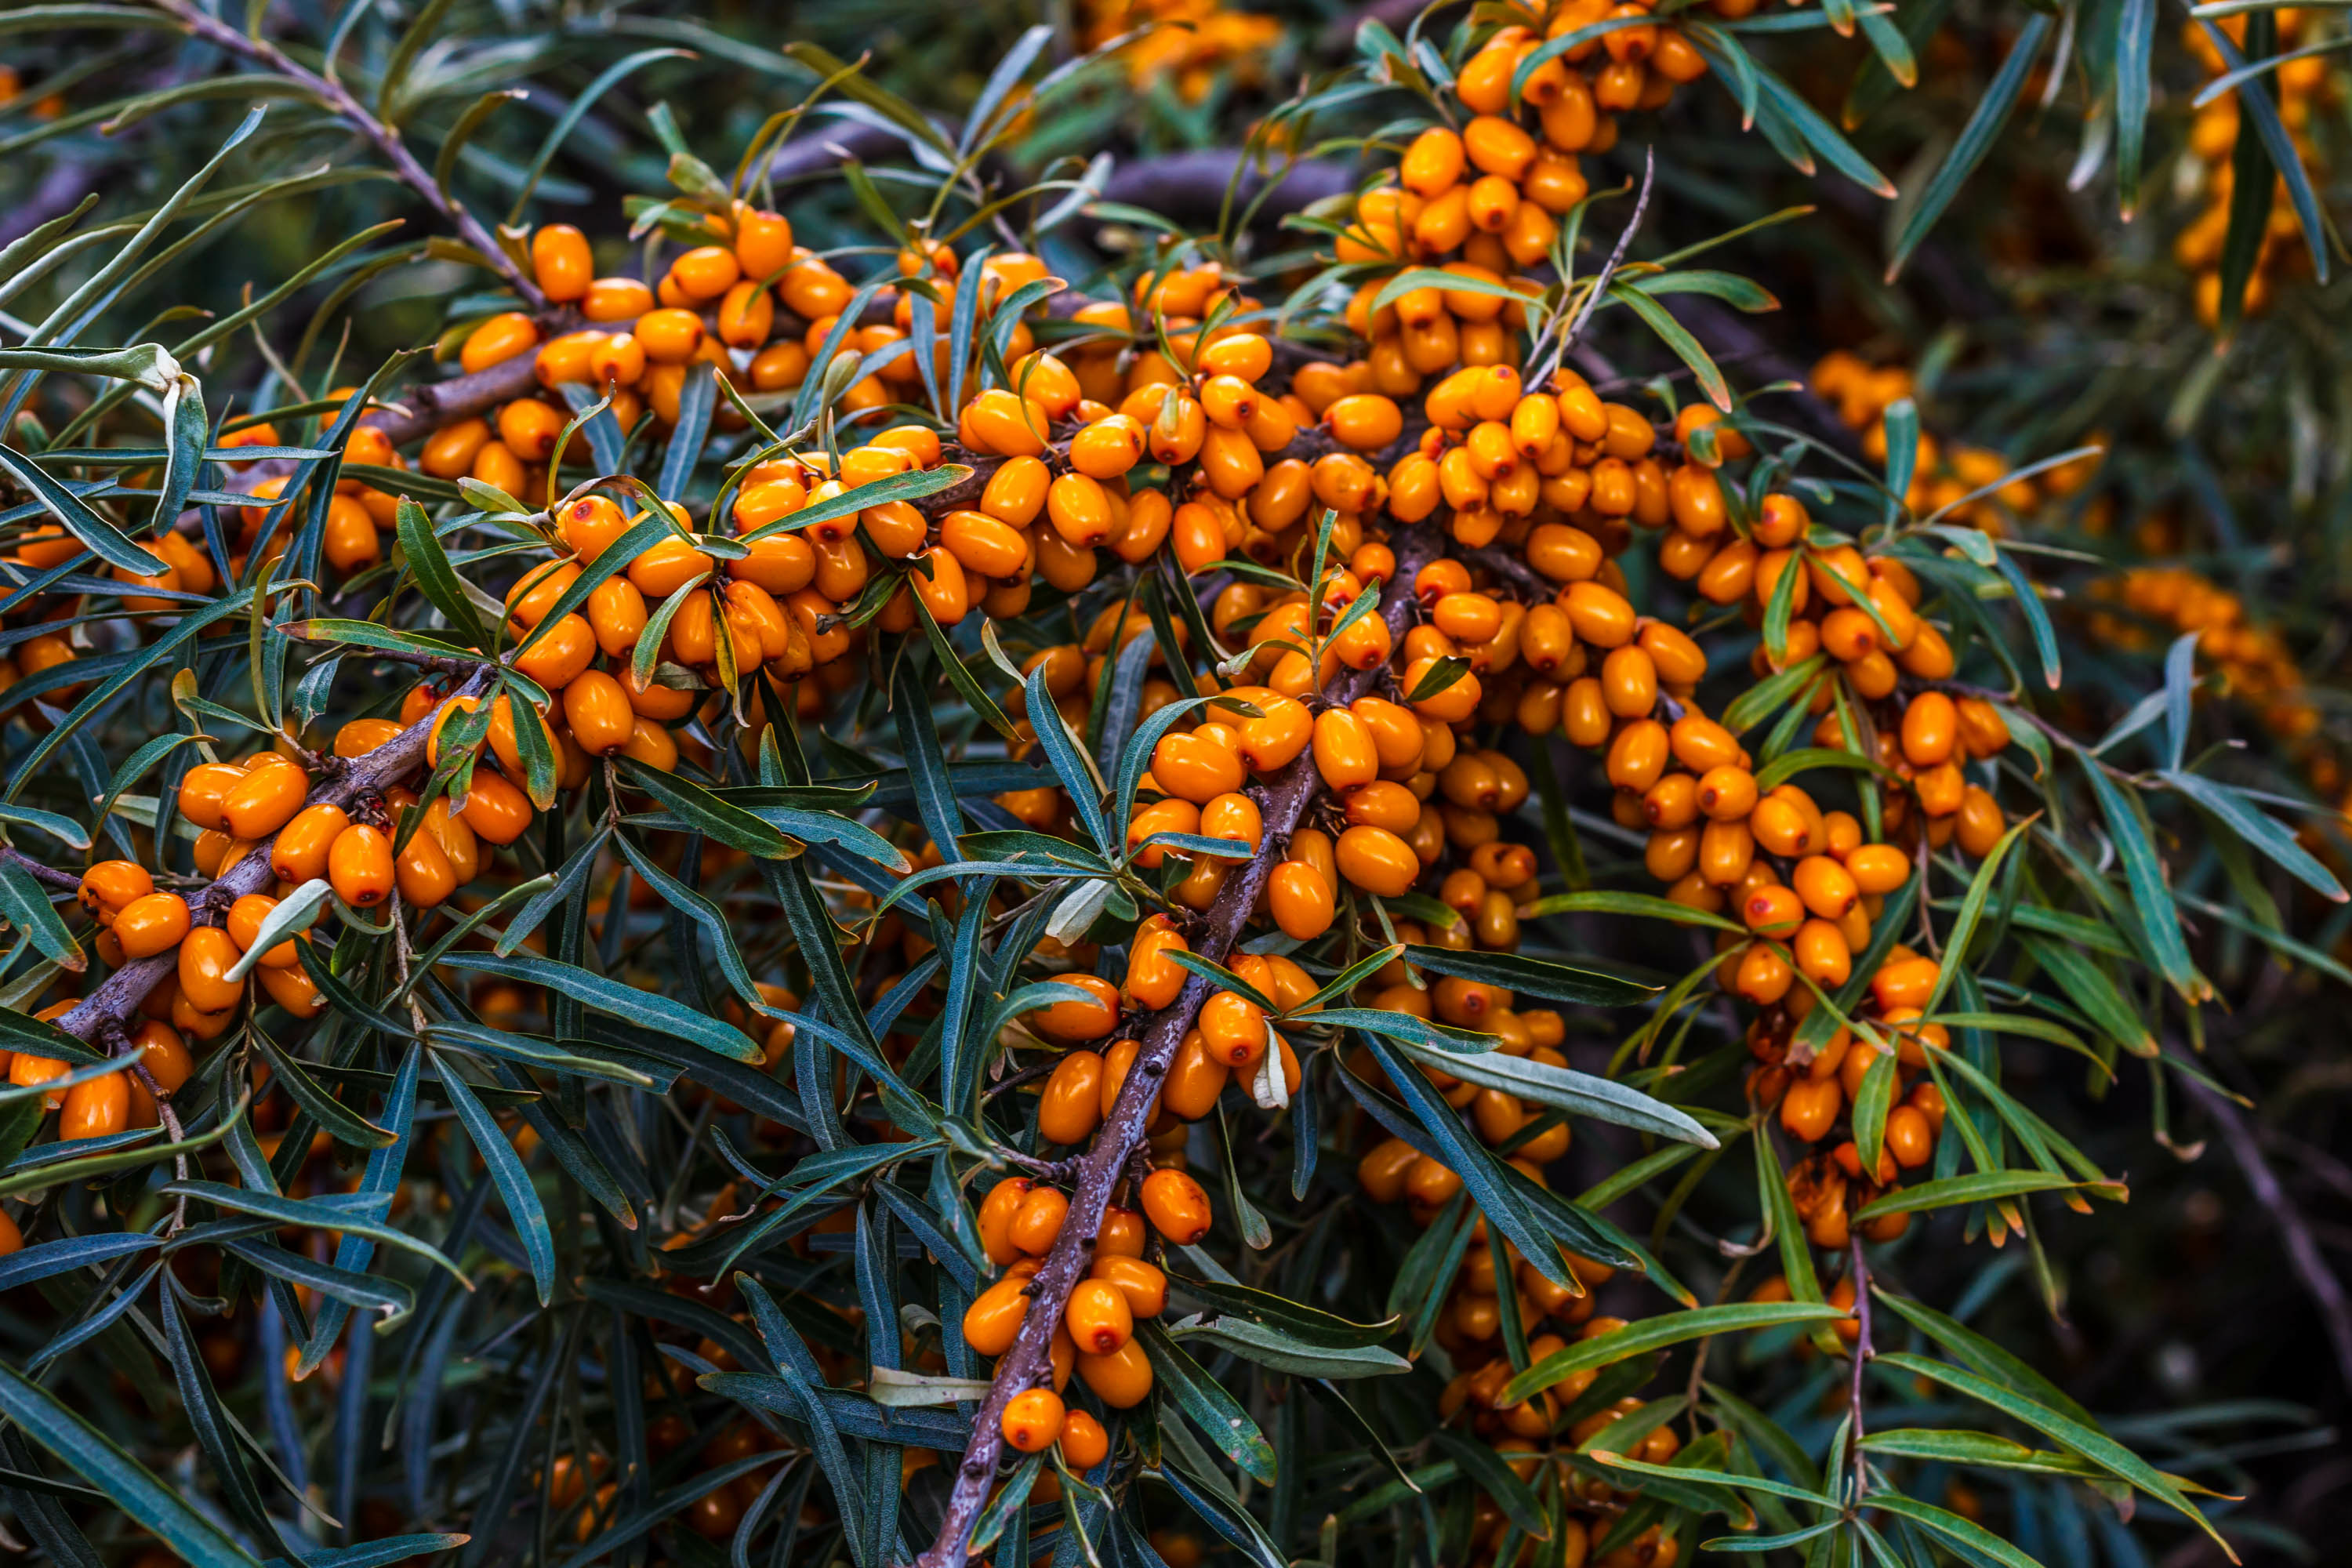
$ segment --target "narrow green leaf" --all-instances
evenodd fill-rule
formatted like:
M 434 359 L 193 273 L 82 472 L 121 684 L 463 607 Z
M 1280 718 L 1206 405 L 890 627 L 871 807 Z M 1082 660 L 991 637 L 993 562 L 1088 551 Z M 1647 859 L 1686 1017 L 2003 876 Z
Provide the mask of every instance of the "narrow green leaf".
M 4 443 L 0 443 L 0 468 L 5 468 L 65 530 L 107 562 L 138 575 L 158 575 L 168 569 L 166 563 L 132 540 L 27 457 Z
M 1223 1385 L 1209 1376 L 1155 1321 L 1137 1324 L 1135 1339 L 1141 1343 L 1161 1386 L 1191 1422 L 1242 1470 L 1261 1482 L 1272 1484 L 1276 1474 L 1274 1450 L 1242 1405 Z
M 30 1438 L 108 1497 L 195 1568 L 254 1568 L 256 1561 L 184 1500 L 180 1489 L 164 1482 L 51 1391 L 0 1362 L 0 1410 Z
M 1937 1506 L 1887 1490 L 1872 1494 L 1871 1506 L 1906 1519 L 1961 1547 L 1969 1554 L 1988 1559 L 2006 1568 L 2042 1568 L 2038 1562 L 2009 1542 L 1960 1515 Z
M 1624 284 L 1612 282 L 1608 297 L 1626 302 L 1692 372 L 1699 388 L 1715 406 L 1726 413 L 1732 412 L 1733 405 L 1727 385 L 1720 371 L 1702 344 L 1649 294 Z
M 456 640 L 466 647 L 487 650 L 493 645 L 465 587 L 423 508 L 404 495 L 396 505 L 396 531 L 405 562 L 422 591 L 446 621 Z
M 2347 900 L 2347 893 L 2332 872 L 2302 847 L 2291 831 L 2273 818 L 2254 808 L 2245 795 L 2200 776 L 2176 769 L 2159 775 L 2167 784 L 2212 813 L 2252 847 L 2326 899 L 2339 902 Z
M 2123 865 L 2134 908 L 2164 976 L 2185 999 L 2194 1003 L 2211 994 L 2211 987 L 2198 972 L 2189 954 L 2169 886 L 2137 805 L 2096 763 L 2086 763 L 2084 769 Z
M 1660 1314 L 1551 1353 L 1509 1381 L 1496 1396 L 1498 1405 L 1507 1405 L 1552 1386 L 1575 1373 L 1598 1368 L 1673 1344 L 1717 1334 L 1791 1324 L 1825 1322 L 1849 1315 L 1828 1304 L 1791 1301 L 1774 1303 L 1735 1303 Z
M 549 1305 L 554 1289 L 556 1263 L 551 1229 L 531 1180 L 510 1142 L 465 1079 L 436 1052 L 432 1058 L 444 1091 L 480 1155 L 522 1242 L 541 1306 Z
M 627 1022 L 658 1028 L 723 1057 L 747 1062 L 761 1060 L 761 1049 L 737 1028 L 660 993 L 642 990 L 579 967 L 521 952 L 502 956 L 485 952 L 460 949 L 444 957 L 444 966 L 491 974 L 546 986 L 592 1009 Z
M 1889 1214 L 1920 1212 L 1965 1203 L 1990 1201 L 2036 1192 L 2083 1186 L 2063 1176 L 2038 1171 L 1997 1171 L 1972 1173 L 1890 1189 L 1852 1216 L 1858 1222 Z
M 1625 1006 L 1651 999 L 1660 989 L 1595 967 L 1591 968 L 1511 953 L 1468 952 L 1419 944 L 1407 946 L 1405 961 L 1430 973 L 1477 981 L 1551 1001 L 1594 1006 Z
M 1988 153 L 2013 109 L 2051 27 L 2051 14 L 2037 12 L 2027 17 L 2000 69 L 1946 158 L 1911 207 L 1895 243 L 1885 276 L 1891 283 Z

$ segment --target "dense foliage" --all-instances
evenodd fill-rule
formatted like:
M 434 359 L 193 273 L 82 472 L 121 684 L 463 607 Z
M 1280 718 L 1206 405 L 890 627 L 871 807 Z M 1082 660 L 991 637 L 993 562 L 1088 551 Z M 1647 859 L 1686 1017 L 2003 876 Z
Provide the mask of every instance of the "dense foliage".
M 2331 1552 L 2352 1319 L 2331 1264 L 2352 1174 L 2328 1150 L 2346 1077 L 2341 581 L 2352 390 L 2336 363 L 2341 23 L 2256 0 L 2000 6 L 1578 0 L 1251 12 L 1189 0 L 1057 7 L 305 5 L 110 0 L 0 11 L 0 1544 L 56 1563 L 1085 1563 L 1672 1565 L 1700 1551 L 1830 1564 L 2232 1563 Z

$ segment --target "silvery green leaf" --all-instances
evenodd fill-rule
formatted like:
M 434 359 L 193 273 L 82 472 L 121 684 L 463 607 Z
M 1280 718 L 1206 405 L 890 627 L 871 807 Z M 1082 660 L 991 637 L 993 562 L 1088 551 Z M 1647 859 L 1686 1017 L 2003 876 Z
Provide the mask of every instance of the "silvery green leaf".
M 1102 911 L 1116 884 L 1106 879 L 1083 881 L 1060 901 L 1046 924 L 1046 934 L 1058 942 L 1072 943 L 1082 938 Z
M 1312 1343 L 1243 1318 L 1205 1315 L 1184 1319 L 1170 1327 L 1169 1335 L 1181 1342 L 1202 1339 L 1267 1368 L 1304 1376 L 1339 1379 L 1408 1373 L 1412 1363 L 1394 1352 L 1375 1345 L 1342 1349 Z

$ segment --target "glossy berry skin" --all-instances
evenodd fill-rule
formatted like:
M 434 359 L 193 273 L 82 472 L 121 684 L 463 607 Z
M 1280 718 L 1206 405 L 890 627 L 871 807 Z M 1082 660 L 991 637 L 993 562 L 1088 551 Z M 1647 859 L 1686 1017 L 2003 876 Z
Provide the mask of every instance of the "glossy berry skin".
M 395 874 L 391 838 L 377 827 L 357 824 L 341 831 L 333 840 L 328 858 L 328 875 L 337 897 L 354 908 L 371 908 L 386 900 L 394 887 Z
M 155 890 L 152 875 L 135 862 L 119 859 L 98 862 L 83 874 L 78 894 L 83 906 L 103 923 L 110 923 L 125 907 Z
M 578 229 L 569 225 L 549 225 L 541 226 L 532 236 L 530 250 L 535 279 L 549 300 L 566 304 L 586 298 L 593 281 L 593 260 L 587 237 Z
M 1071 1292 L 1065 1313 L 1065 1325 L 1071 1338 L 1084 1353 L 1109 1354 L 1127 1343 L 1133 1331 L 1133 1316 L 1126 1297 L 1115 1285 L 1101 1279 L 1080 1280 Z
M 177 975 L 182 994 L 196 1008 L 206 1013 L 225 1011 L 236 1005 L 243 995 L 243 984 L 226 977 L 241 955 L 227 932 L 216 927 L 200 927 L 190 931 L 178 949 Z
M 127 1072 L 114 1072 L 76 1085 L 67 1091 L 58 1124 L 58 1136 L 61 1142 L 110 1136 L 127 1128 L 131 1108 L 130 1077 Z
M 1041 1187 L 1027 1193 L 1013 1218 L 1009 1234 L 1014 1247 L 1032 1257 L 1044 1257 L 1052 1247 L 1070 1206 L 1066 1196 L 1056 1189 Z
M 187 902 L 175 893 L 151 892 L 131 900 L 114 916 L 111 930 L 126 958 L 138 959 L 170 951 L 186 936 L 191 927 L 191 915 Z
M 961 1325 L 965 1338 L 973 1350 L 983 1355 L 1001 1355 L 1012 1347 L 1029 1306 L 1025 1278 L 1009 1277 L 984 1289 L 967 1310 Z
M 1133 1408 L 1150 1395 L 1153 1384 L 1152 1369 L 1139 1342 L 1131 1339 L 1118 1351 L 1102 1356 L 1080 1352 L 1076 1363 L 1077 1374 L 1104 1404 L 1118 1409 Z
M 1082 1472 L 1091 1470 L 1108 1457 L 1109 1450 L 1108 1435 L 1098 1421 L 1084 1410 L 1071 1409 L 1065 1414 L 1059 1438 L 1064 1461 L 1073 1469 Z
M 332 845 L 350 823 L 341 807 L 320 802 L 305 807 L 278 830 L 271 847 L 271 868 L 276 876 L 297 886 L 327 875 Z
M 1336 892 L 1321 871 L 1305 861 L 1290 860 L 1276 867 L 1268 883 L 1267 897 L 1276 922 L 1286 934 L 1302 941 L 1313 940 L 1328 930 L 1336 915 Z
M 1034 1185 L 1027 1178 L 1013 1176 L 998 1181 L 982 1202 L 976 1218 L 983 1251 L 992 1262 L 1001 1267 L 1011 1264 L 1023 1254 L 1012 1238 L 1013 1222 Z
M 245 771 L 226 763 L 203 763 L 190 769 L 181 782 L 176 801 L 182 816 L 200 828 L 226 829 L 227 824 L 224 809 L 229 794 L 246 780 Z
M 1022 1453 L 1040 1453 L 1060 1436 L 1065 1418 L 1065 1407 L 1060 1397 L 1048 1389 L 1030 1389 L 1014 1396 L 1005 1406 L 1000 1425 L 1006 1444 Z
M 1152 1172 L 1144 1181 L 1141 1195 L 1144 1212 L 1153 1226 L 1171 1245 L 1184 1246 L 1197 1242 L 1208 1233 L 1213 1222 L 1208 1196 L 1196 1181 L 1183 1172 L 1163 1169 Z
M 1139 1320 L 1158 1317 L 1166 1308 L 1168 1297 L 1167 1277 L 1159 1268 L 1140 1258 L 1107 1253 L 1098 1247 L 1097 1258 L 1090 1271 L 1091 1278 L 1110 1284 L 1124 1297 L 1132 1318 Z
M 1065 1145 L 1077 1143 L 1091 1134 L 1102 1117 L 1099 1107 L 1103 1058 L 1092 1050 L 1072 1050 L 1056 1066 L 1041 1096 L 1038 1113 L 1039 1131 L 1049 1142 Z

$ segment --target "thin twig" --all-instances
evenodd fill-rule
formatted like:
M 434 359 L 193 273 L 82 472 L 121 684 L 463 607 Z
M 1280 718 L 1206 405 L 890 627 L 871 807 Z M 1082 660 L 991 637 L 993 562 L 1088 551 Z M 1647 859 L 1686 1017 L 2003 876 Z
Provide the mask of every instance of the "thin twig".
M 1530 386 L 1547 384 L 1564 356 L 1577 343 L 1580 333 L 1604 297 L 1615 272 L 1623 259 L 1644 218 L 1653 186 L 1654 169 L 1654 148 L 1645 150 L 1644 172 L 1633 214 L 1570 323 L 1545 358 L 1541 373 L 1529 378 Z
M 136 1077 L 154 1105 L 159 1121 L 172 1143 L 184 1142 L 185 1135 L 166 1091 L 153 1076 L 121 1019 L 107 1020 L 100 1031 L 110 1057 L 131 1057 L 128 1071 Z M 184 1229 L 187 1201 L 185 1194 L 176 1197 L 166 1235 Z M 184 1184 L 191 1174 L 185 1150 L 174 1153 L 174 1178 Z
M 378 148 L 402 181 L 417 192 L 533 310 L 543 310 L 548 302 L 535 282 L 507 254 L 477 218 L 447 195 L 405 146 L 397 131 L 362 105 L 342 84 L 300 66 L 268 39 L 249 35 L 184 0 L 152 0 L 157 8 L 173 18 L 191 35 L 231 53 L 246 58 L 299 85 Z
M 0 858 L 20 867 L 47 886 L 63 890 L 79 890 L 81 882 L 78 875 L 49 867 L 10 846 L 0 845 Z
M 2179 1075 L 2215 1124 L 2252 1193 L 2278 1225 L 2290 1263 L 2323 1320 L 2345 1387 L 2352 1390 L 2352 1310 L 2342 1284 L 2326 1262 L 2309 1226 L 2266 1159 L 2252 1127 L 2239 1108 L 2191 1073 Z

